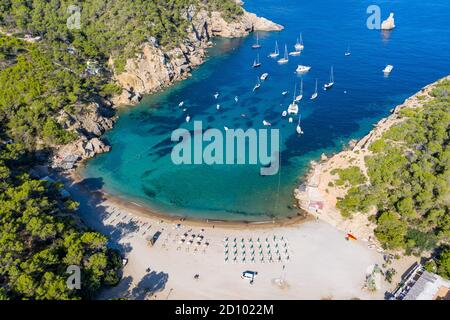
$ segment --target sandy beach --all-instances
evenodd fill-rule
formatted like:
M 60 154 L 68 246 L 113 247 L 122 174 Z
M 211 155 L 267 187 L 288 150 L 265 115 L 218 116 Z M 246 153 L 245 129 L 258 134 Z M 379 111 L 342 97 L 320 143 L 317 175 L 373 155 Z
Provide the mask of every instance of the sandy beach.
M 303 222 L 272 225 L 216 224 L 194 221 L 177 221 L 149 215 L 145 210 L 139 213 L 139 207 L 132 209 L 128 206 L 121 206 L 119 201 L 100 193 L 93 194 L 76 182 L 66 187 L 80 204 L 80 216 L 84 223 L 109 237 L 113 246 L 119 249 L 128 260 L 121 283 L 116 287 L 107 289 L 100 295 L 100 299 L 123 297 L 131 299 L 354 299 L 383 299 L 386 290 L 390 289 L 385 282 L 380 281 L 378 291 L 370 292 L 364 288 L 366 277 L 375 264 L 381 265 L 383 261 L 382 253 L 369 249 L 366 241 L 349 241 L 345 239 L 345 233 L 326 222 L 315 219 L 308 219 Z M 255 270 L 258 274 L 253 284 L 241 278 L 242 271 Z M 162 233 L 153 246 L 149 246 L 148 239 L 158 231 Z
M 303 185 L 294 192 L 300 208 L 309 214 L 279 221 L 256 223 L 211 221 L 190 221 L 154 212 L 135 203 L 113 197 L 100 190 L 89 190 L 75 172 L 65 178 L 66 186 L 75 200 L 80 203 L 79 214 L 85 224 L 109 237 L 112 246 L 119 249 L 128 262 L 123 271 L 123 279 L 117 287 L 105 289 L 99 298 L 104 299 L 122 297 L 132 299 L 383 299 L 386 293 L 393 289 L 400 277 L 416 259 L 409 257 L 403 257 L 389 265 L 398 271 L 390 285 L 379 275 L 376 281 L 376 292 L 365 289 L 366 279 L 376 265 L 383 266 L 385 253 L 373 235 L 374 225 L 369 222 L 366 215 L 357 215 L 351 219 L 344 219 L 336 208 L 337 197 L 345 195 L 345 189 L 329 186 L 336 177 L 331 173 L 331 169 L 358 165 L 365 174 L 364 157 L 370 153 L 367 147 L 385 131 L 400 120 L 398 113 L 403 108 L 415 107 L 430 97 L 431 86 L 427 86 L 393 110 L 392 115 L 380 121 L 370 133 L 359 141 L 351 148 L 314 164 Z M 258 273 L 253 284 L 240 276 L 247 269 Z M 160 236 L 152 246 L 149 241 L 157 232 Z M 347 240 L 347 233 L 355 234 L 357 241 Z M 321 203 L 322 208 L 317 210 L 316 204 Z

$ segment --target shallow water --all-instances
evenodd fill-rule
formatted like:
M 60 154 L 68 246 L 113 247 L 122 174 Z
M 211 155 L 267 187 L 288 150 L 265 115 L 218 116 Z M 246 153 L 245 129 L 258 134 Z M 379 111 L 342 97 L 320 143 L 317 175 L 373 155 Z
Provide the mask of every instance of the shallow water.
M 190 78 L 161 93 L 145 97 L 138 106 L 122 110 L 115 128 L 104 137 L 112 144 L 112 151 L 90 161 L 84 171 L 87 182 L 103 188 L 109 192 L 164 212 L 200 218 L 221 219 L 267 220 L 297 214 L 293 206 L 293 190 L 311 160 L 319 158 L 321 153 L 338 152 L 350 139 L 363 137 L 375 122 L 389 114 L 389 110 L 422 87 L 450 73 L 450 3 L 446 0 L 436 0 L 433 5 L 419 1 L 340 1 L 254 0 L 245 2 L 246 9 L 285 25 L 285 31 L 277 33 L 259 33 L 261 68 L 251 69 L 256 53 L 251 47 L 255 35 L 242 39 L 215 39 L 216 46 L 209 51 L 209 58 Z M 264 176 L 259 175 L 260 165 L 173 165 L 170 154 L 175 143 L 170 141 L 171 131 L 180 127 L 192 130 L 194 120 L 202 120 L 204 128 L 263 128 L 262 120 L 270 121 L 273 128 L 279 128 L 281 135 L 281 168 L 278 175 Z M 312 65 L 311 71 L 303 76 L 304 94 L 300 107 L 304 134 L 299 137 L 295 131 L 296 119 L 290 124 L 281 115 L 291 101 L 294 85 L 302 79 L 294 73 L 298 64 Z M 381 6 L 383 19 L 394 11 L 397 29 L 387 33 L 366 28 L 366 8 L 373 3 Z M 279 43 L 282 56 L 285 42 L 291 52 L 300 31 L 306 47 L 300 57 L 290 57 L 289 63 L 281 66 L 267 56 L 274 48 L 275 39 Z M 328 81 L 330 69 L 334 65 L 335 86 L 327 92 L 322 90 L 323 84 Z M 256 80 L 263 72 L 269 72 L 269 77 L 257 92 L 251 92 Z M 310 101 L 316 77 L 319 82 L 319 97 L 314 101 Z M 394 64 L 394 70 L 388 78 L 381 71 L 387 64 Z M 186 112 L 177 106 L 180 101 L 185 101 Z M 348 58 L 343 55 L 349 45 L 352 54 Z M 185 123 L 186 113 L 192 117 L 191 123 Z M 220 91 L 220 97 L 215 101 L 213 94 Z M 287 96 L 280 95 L 284 90 L 290 90 Z M 216 111 L 216 103 L 221 105 L 220 111 Z M 234 100 L 236 94 L 239 98 L 238 104 Z

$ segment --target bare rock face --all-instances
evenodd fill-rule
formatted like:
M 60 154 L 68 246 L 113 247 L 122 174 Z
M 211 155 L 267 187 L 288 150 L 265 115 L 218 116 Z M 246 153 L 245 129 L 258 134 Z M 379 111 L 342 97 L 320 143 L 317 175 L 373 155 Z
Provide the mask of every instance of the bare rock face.
M 67 130 L 77 132 L 79 137 L 78 139 L 57 149 L 52 161 L 52 167 L 66 169 L 72 169 L 78 161 L 94 157 L 97 154 L 110 151 L 110 146 L 98 138 L 108 130 L 112 129 L 115 121 L 115 117 L 112 109 L 105 106 L 101 106 L 97 103 L 90 103 L 92 104 L 76 106 L 74 111 L 70 113 L 61 112 L 56 120 Z
M 394 13 L 390 13 L 389 17 L 387 19 L 382 22 L 381 27 L 382 30 L 391 30 L 395 28 Z
M 124 89 L 123 93 L 113 99 L 113 103 L 118 105 L 125 104 L 136 104 L 140 99 L 141 95 L 154 92 L 168 86 L 175 81 L 183 79 L 189 76 L 192 69 L 203 62 L 206 53 L 205 49 L 212 45 L 209 39 L 213 36 L 227 37 L 227 38 L 247 36 L 251 31 L 281 31 L 283 27 L 264 18 L 258 17 L 254 14 L 245 11 L 238 20 L 226 21 L 219 12 L 209 12 L 203 9 L 196 11 L 192 7 L 186 14 L 186 18 L 191 22 L 187 38 L 177 47 L 169 51 L 165 51 L 153 40 L 143 44 L 141 53 L 134 58 L 127 60 L 124 72 L 115 76 L 117 81 Z M 110 60 L 110 66 L 114 61 Z

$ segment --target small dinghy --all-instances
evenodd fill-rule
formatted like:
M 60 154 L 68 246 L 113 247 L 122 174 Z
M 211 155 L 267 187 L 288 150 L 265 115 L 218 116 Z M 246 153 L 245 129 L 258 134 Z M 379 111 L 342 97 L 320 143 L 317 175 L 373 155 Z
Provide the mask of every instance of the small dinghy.
M 262 81 L 265 81 L 269 75 L 268 73 L 263 73 L 260 78 Z
M 291 117 L 289 117 L 289 121 L 288 119 L 289 123 L 291 123 L 293 122 L 293 118 Z
M 383 69 L 383 73 L 386 74 L 390 74 L 392 71 L 394 67 L 392 66 L 394 65 L 388 65 Z
M 187 115 L 185 119 L 187 123 L 189 123 L 191 118 L 189 115 L 188 116 Z
M 297 69 L 296 70 L 297 73 L 306 73 L 310 71 L 311 67 L 311 66 L 302 65 L 298 65 Z
M 287 116 L 287 112 L 285 109 L 282 113 L 282 117 L 286 117 Z
M 219 96 L 219 94 L 217 91 L 214 95 L 214 97 L 216 100 Z
M 263 120 L 263 125 L 266 126 L 271 126 L 271 123 L 265 120 Z
M 181 107 L 184 105 L 184 101 L 181 101 L 178 106 Z
M 221 109 L 220 108 L 220 104 L 217 104 L 216 107 L 217 110 Z

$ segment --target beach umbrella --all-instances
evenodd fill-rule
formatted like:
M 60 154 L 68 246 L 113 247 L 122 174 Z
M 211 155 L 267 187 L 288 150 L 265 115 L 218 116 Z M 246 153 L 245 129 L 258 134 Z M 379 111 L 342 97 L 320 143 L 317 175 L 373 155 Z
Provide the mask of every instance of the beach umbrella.
M 226 256 L 224 260 L 226 261 L 224 262 L 228 262 L 228 256 Z
M 228 243 L 225 243 L 224 247 L 227 248 L 228 248 Z
M 237 238 L 236 240 L 236 236 L 233 241 L 236 242 Z
M 290 260 L 290 256 L 288 255 L 286 258 L 287 262 L 288 261 Z
M 277 244 L 276 242 L 275 247 L 278 248 L 278 243 Z
M 235 242 L 233 245 L 233 248 L 237 248 L 235 247 L 237 246 Z

